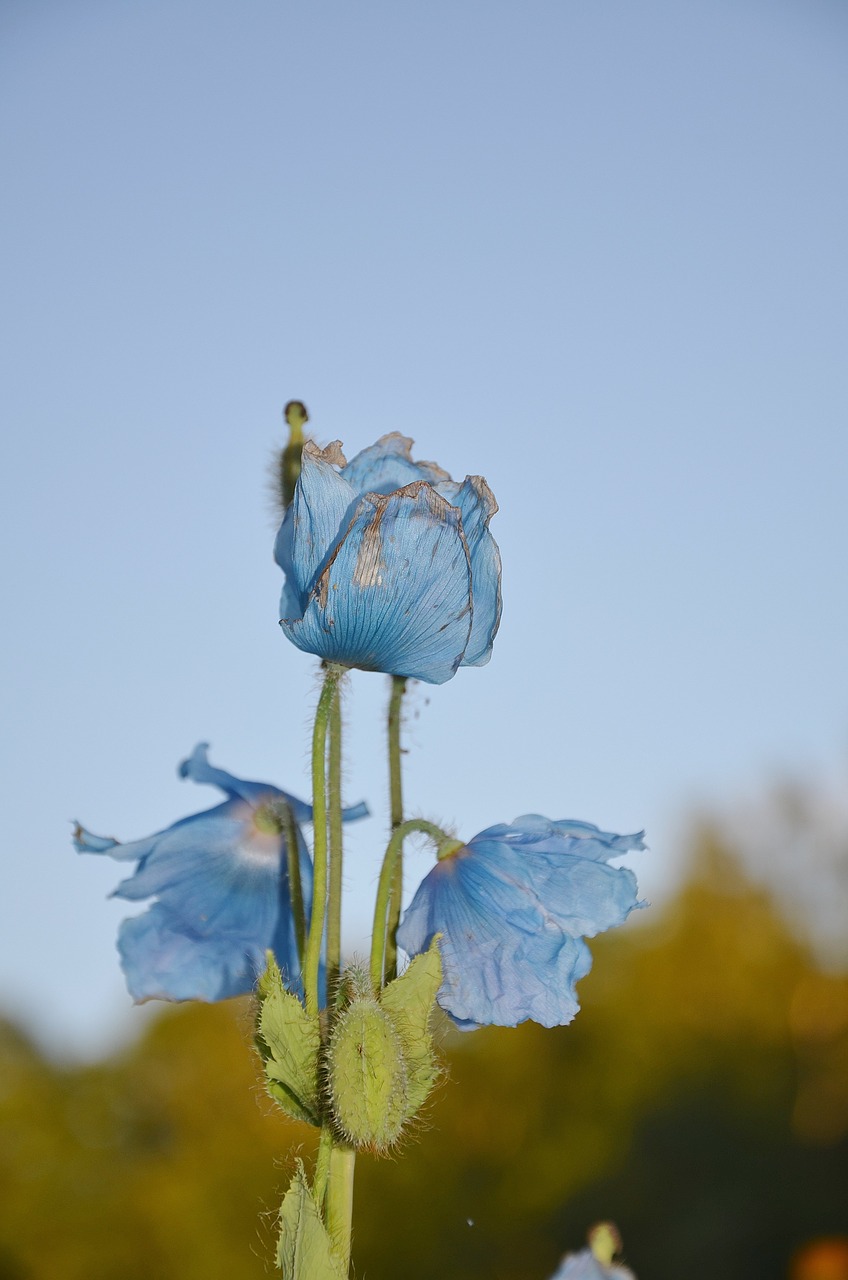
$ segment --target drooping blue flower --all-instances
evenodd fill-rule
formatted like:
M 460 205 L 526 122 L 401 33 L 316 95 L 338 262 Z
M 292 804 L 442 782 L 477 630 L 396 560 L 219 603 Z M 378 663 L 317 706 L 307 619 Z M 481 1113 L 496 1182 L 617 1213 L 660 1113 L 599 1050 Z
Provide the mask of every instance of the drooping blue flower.
M 462 1029 L 491 1024 L 511 1027 L 530 1019 L 548 1027 L 570 1023 L 579 1008 L 575 984 L 591 970 L 591 956 L 585 939 L 621 923 L 639 903 L 634 872 L 608 865 L 610 859 L 644 847 L 643 833 L 622 836 L 603 832 L 591 824 L 526 815 L 509 824 L 494 825 L 442 858 L 420 884 L 398 930 L 397 942 L 410 957 L 427 950 L 434 936 L 440 933 L 443 980 L 437 1001 Z
M 312 807 L 269 784 L 241 780 L 209 764 L 206 744 L 200 744 L 179 767 L 180 776 L 219 787 L 229 798 L 217 807 L 181 820 L 161 832 L 129 844 L 91 834 L 77 824 L 73 841 L 78 852 L 105 853 L 118 860 L 138 863 L 133 873 L 111 895 L 131 901 L 156 899 L 144 914 L 122 921 L 117 944 L 130 993 L 137 1002 L 149 999 L 214 1001 L 249 992 L 265 966 L 265 951 L 272 949 L 291 989 L 300 991 L 300 968 L 290 894 L 283 805 L 288 805 L 294 818 L 301 879 L 307 914 L 311 900 L 312 864 L 298 824 L 312 819 Z M 368 808 L 363 803 L 343 813 L 348 820 L 365 816 Z
M 393 432 L 346 463 L 338 441 L 323 451 L 307 442 L 295 495 L 276 538 L 275 559 L 287 575 L 281 601 L 281 627 L 298 648 L 343 665 L 441 683 L 451 678 L 460 665 L 481 665 L 489 660 L 501 613 L 500 555 L 487 525 L 498 507 L 484 479 L 472 475 L 459 484 L 434 463 L 414 463 L 410 455 L 411 440 Z

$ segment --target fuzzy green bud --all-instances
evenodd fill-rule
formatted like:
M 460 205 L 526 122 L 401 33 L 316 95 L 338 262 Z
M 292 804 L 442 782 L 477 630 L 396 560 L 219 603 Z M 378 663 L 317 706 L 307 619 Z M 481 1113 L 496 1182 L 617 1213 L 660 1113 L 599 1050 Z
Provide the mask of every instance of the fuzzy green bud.
M 407 1067 L 402 1040 L 391 1017 L 382 1010 L 376 998 L 369 995 L 356 996 L 335 1023 L 328 1049 L 328 1081 L 333 1114 L 339 1131 L 350 1145 L 385 1152 L 398 1140 L 408 1112 Z
M 279 469 L 279 488 L 283 511 L 291 504 L 300 473 L 304 438 L 303 429 L 309 418 L 305 405 L 299 401 L 290 401 L 285 406 L 283 416 L 289 428 L 289 441 L 280 454 Z

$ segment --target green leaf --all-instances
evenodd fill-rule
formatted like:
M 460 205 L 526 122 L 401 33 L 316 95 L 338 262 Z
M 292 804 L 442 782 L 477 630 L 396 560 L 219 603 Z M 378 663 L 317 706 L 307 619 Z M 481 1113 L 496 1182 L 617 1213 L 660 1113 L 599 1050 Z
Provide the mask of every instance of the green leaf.
M 412 1118 L 422 1105 L 442 1073 L 435 1056 L 430 1028 L 430 1021 L 435 1005 L 436 996 L 442 981 L 442 969 L 439 948 L 440 935 L 435 935 L 427 952 L 415 957 L 403 975 L 392 982 L 382 991 L 380 999 L 381 1007 L 392 1019 L 402 1043 L 407 1064 L 407 1106 L 405 1119 Z
M 277 1253 L 277 1264 L 281 1270 L 283 1280 L 345 1280 L 345 1270 L 339 1258 L 333 1253 L 331 1242 L 306 1179 L 302 1165 L 299 1161 L 296 1172 L 282 1203 L 279 1216 L 280 1232 Z
M 297 997 L 285 989 L 280 972 L 271 956 L 258 988 L 261 1003 L 257 1024 L 257 1046 L 263 1058 L 268 1093 L 286 1113 L 296 1119 L 315 1125 L 321 1125 L 318 1087 L 318 1061 L 320 1046 L 320 1031 L 318 1019 L 309 1015 Z

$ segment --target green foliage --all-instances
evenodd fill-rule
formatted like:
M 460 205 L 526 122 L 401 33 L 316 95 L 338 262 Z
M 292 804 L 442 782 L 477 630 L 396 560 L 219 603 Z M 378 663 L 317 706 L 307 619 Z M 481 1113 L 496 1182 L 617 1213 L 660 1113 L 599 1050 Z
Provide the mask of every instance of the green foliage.
M 280 1212 L 280 1233 L 277 1252 L 277 1264 L 284 1280 L 344 1280 L 347 1270 L 333 1253 L 330 1240 L 305 1177 L 302 1164 L 298 1162 L 295 1174 L 283 1200 Z
M 848 977 L 820 968 L 760 889 L 747 882 L 714 833 L 704 831 L 696 851 L 697 873 L 672 902 L 593 942 L 595 969 L 580 986 L 582 1010 L 573 1026 L 547 1031 L 534 1025 L 443 1036 L 450 1084 L 437 1090 L 398 1160 L 357 1159 L 356 1273 L 378 1280 L 409 1280 L 546 1280 L 564 1249 L 580 1247 L 590 1222 L 611 1217 L 623 1231 L 629 1264 L 644 1280 L 768 1280 L 785 1275 L 790 1254 L 808 1238 L 848 1232 Z M 276 1212 L 295 1171 L 294 1152 L 311 1161 L 316 1130 L 288 1118 L 265 1098 L 265 1065 L 250 1049 L 252 1017 L 249 1001 L 166 1009 L 136 1044 L 101 1064 L 70 1067 L 52 1062 L 16 1030 L 0 1028 L 0 1278 L 12 1280 L 264 1280 L 273 1270 Z M 397 1020 L 397 1013 L 389 987 L 381 1008 Z M 420 980 L 411 967 L 405 978 L 407 994 Z
M 266 970 L 259 982 L 257 994 L 259 1003 L 256 1030 L 256 1043 L 263 1060 L 268 1093 L 288 1116 L 316 1126 L 320 1125 L 319 1074 L 320 1030 L 318 1017 L 308 1014 L 298 998 L 285 989 L 279 969 L 271 952 L 268 952 Z

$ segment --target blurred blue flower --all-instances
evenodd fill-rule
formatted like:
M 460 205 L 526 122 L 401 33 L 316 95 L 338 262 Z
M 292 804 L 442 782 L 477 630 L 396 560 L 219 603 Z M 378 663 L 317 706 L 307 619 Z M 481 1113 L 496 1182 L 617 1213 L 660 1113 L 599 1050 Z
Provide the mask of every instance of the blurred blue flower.
M 609 866 L 609 860 L 631 850 L 644 849 L 643 834 L 612 835 L 590 824 L 526 815 L 509 824 L 494 825 L 442 858 L 424 879 L 405 914 L 397 934 L 398 944 L 411 956 L 427 950 L 435 934 L 441 934 L 443 981 L 437 1001 L 462 1029 L 491 1024 L 511 1027 L 530 1019 L 549 1027 L 569 1023 L 580 1008 L 574 984 L 591 969 L 591 955 L 584 940 L 623 922 L 638 902 L 636 879 L 631 870 Z
M 487 526 L 498 507 L 484 479 L 473 476 L 459 484 L 434 463 L 413 463 L 410 454 L 411 440 L 392 432 L 347 463 L 337 441 L 323 451 L 307 442 L 295 495 L 276 538 L 275 559 L 287 575 L 281 601 L 281 627 L 298 648 L 343 665 L 441 683 L 451 679 L 460 665 L 481 665 L 489 660 L 501 613 L 499 552 Z
M 117 944 L 130 993 L 137 1002 L 149 999 L 214 1001 L 249 992 L 265 966 L 265 950 L 271 948 L 291 988 L 300 992 L 300 968 L 290 896 L 283 814 L 286 803 L 294 816 L 301 878 L 307 913 L 311 899 L 312 864 L 298 824 L 312 819 L 312 807 L 271 785 L 240 780 L 208 763 L 207 744 L 200 744 L 179 767 L 180 776 L 219 787 L 229 798 L 221 805 L 179 821 L 153 836 L 129 843 L 92 835 L 77 824 L 73 841 L 78 852 L 105 853 L 118 860 L 138 862 L 133 874 L 119 885 L 113 895 L 133 902 L 153 897 L 157 900 L 141 915 L 122 921 Z M 344 812 L 347 820 L 367 815 L 367 808 L 363 803 Z
M 567 1254 L 562 1260 L 560 1266 L 550 1280 L 636 1280 L 633 1272 L 626 1267 L 614 1264 L 606 1265 L 595 1256 L 588 1247 L 580 1252 Z
M 591 1229 L 588 1236 L 589 1247 L 579 1252 L 569 1253 L 562 1258 L 559 1268 L 549 1280 L 636 1280 L 633 1272 L 623 1265 L 615 1265 L 614 1258 L 621 1252 L 621 1237 L 615 1225 L 609 1222 L 600 1222 Z

